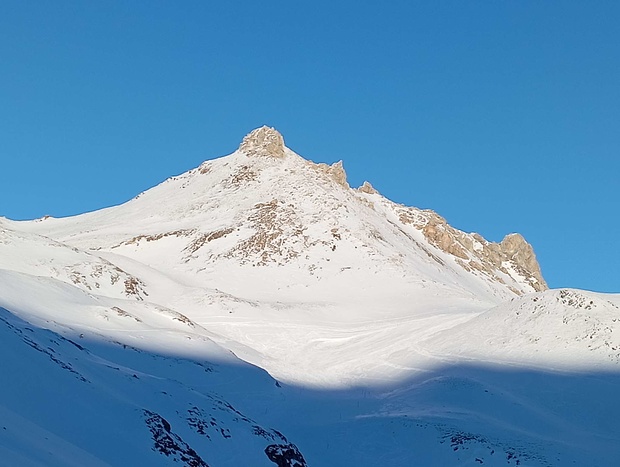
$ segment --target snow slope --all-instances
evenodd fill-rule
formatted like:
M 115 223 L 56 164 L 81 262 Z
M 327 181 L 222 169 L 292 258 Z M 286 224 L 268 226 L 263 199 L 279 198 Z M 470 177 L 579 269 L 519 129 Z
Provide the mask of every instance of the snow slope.
M 238 385 L 259 386 L 264 392 L 264 397 L 275 397 L 268 389 L 275 386 L 260 383 L 266 377 L 258 371 L 248 371 L 247 367 L 230 370 L 224 366 L 146 353 L 137 349 L 88 341 L 88 335 L 74 341 L 28 326 L 3 311 L 2 324 L 2 345 L 13 357 L 4 368 L 12 375 L 10 386 L 3 385 L 1 411 L 4 427 L 0 439 L 3 465 L 160 465 L 168 465 L 171 460 L 186 457 L 201 465 L 199 461 L 215 465 L 273 465 L 263 451 L 270 446 L 290 446 L 285 437 L 274 430 L 263 427 L 234 408 L 229 402 Z M 227 399 L 220 398 L 213 388 L 227 391 Z M 164 449 L 168 450 L 169 456 L 160 455 Z
M 435 213 L 392 203 L 366 184 L 358 189 L 349 188 L 342 165 L 313 164 L 286 148 L 278 132 L 264 127 L 248 134 L 236 152 L 166 181 L 125 204 L 69 218 L 17 222 L 0 218 L 0 340 L 10 381 L 0 389 L 0 460 L 8 465 L 466 465 L 613 465 L 620 450 L 617 408 L 620 296 L 569 290 L 547 290 L 531 247 L 516 233 L 497 244 L 453 228 Z
M 438 351 L 442 349 L 451 354 L 457 352 L 478 359 L 495 359 L 561 368 L 590 370 L 599 369 L 606 371 L 617 370 L 620 359 L 620 295 L 603 294 L 570 289 L 562 289 L 527 295 L 501 304 L 469 321 L 432 337 L 427 344 Z

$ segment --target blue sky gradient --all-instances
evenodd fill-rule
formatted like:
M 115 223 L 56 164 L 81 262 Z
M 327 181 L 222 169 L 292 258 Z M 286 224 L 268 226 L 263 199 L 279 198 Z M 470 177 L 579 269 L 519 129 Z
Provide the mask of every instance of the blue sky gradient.
M 203 160 L 231 153 L 249 130 L 267 123 L 282 132 L 289 147 L 309 159 L 328 163 L 343 159 L 352 187 L 368 180 L 382 193 L 394 201 L 437 211 L 454 226 L 498 242 L 508 232 L 521 232 L 533 245 L 549 285 L 620 293 L 620 181 L 620 2 L 541 1 L 248 2 L 161 1 L 139 2 L 22 1 L 4 0 L 0 5 L 0 215 L 15 219 L 71 215 L 121 203 L 166 178 L 199 165 Z

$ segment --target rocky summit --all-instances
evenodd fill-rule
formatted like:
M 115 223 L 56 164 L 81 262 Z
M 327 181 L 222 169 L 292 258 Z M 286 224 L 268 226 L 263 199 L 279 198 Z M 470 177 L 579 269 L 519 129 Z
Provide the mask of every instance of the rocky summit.
M 244 137 L 242 142 L 239 147 L 239 151 L 250 156 L 259 156 L 266 157 L 281 158 L 285 156 L 285 151 L 284 140 L 281 134 L 273 128 L 264 126 L 254 130 Z

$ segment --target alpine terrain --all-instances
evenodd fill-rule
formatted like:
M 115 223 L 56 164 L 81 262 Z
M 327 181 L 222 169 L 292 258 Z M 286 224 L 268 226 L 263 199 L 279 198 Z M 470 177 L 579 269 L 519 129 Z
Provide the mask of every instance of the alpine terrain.
M 278 131 L 264 126 L 249 133 L 235 152 L 169 179 L 121 205 L 68 218 L 47 217 L 31 221 L 0 220 L 0 342 L 3 376 L 0 392 L 0 464 L 10 466 L 517 466 L 614 466 L 620 455 L 620 295 L 547 288 L 532 248 L 520 234 L 509 234 L 499 244 L 454 228 L 433 211 L 404 206 L 386 199 L 367 182 L 358 188 L 349 187 L 342 163 L 317 165 L 288 149 Z

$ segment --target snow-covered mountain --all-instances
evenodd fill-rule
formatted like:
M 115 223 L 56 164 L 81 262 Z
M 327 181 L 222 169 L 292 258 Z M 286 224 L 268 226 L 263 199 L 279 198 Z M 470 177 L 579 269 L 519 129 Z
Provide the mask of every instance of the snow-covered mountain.
M 236 152 L 169 179 L 122 205 L 68 218 L 44 218 L 23 223 L 0 218 L 0 327 L 10 380 L 0 388 L 1 452 L 8 465 L 369 465 L 609 465 L 620 452 L 620 431 L 613 422 L 620 412 L 612 398 L 618 388 L 620 296 L 569 290 L 548 290 L 531 246 L 518 234 L 509 234 L 500 244 L 453 228 L 435 212 L 397 204 L 381 196 L 368 182 L 356 189 L 348 185 L 342 164 L 315 164 L 290 151 L 277 131 L 263 126 L 247 135 Z

